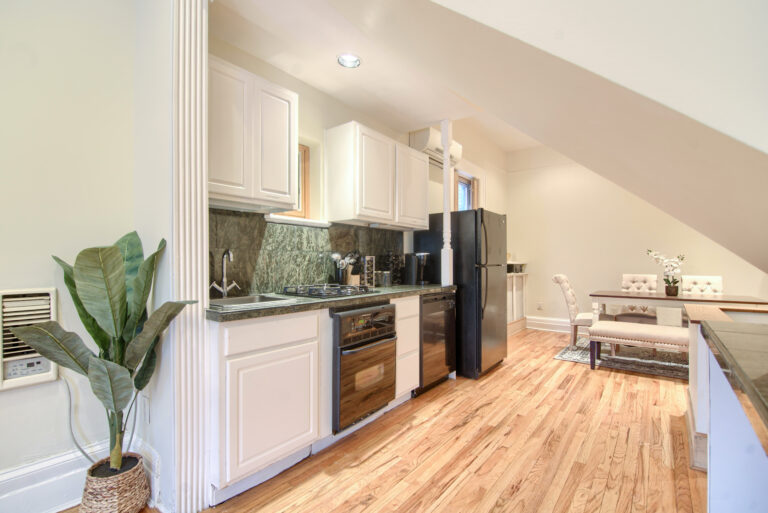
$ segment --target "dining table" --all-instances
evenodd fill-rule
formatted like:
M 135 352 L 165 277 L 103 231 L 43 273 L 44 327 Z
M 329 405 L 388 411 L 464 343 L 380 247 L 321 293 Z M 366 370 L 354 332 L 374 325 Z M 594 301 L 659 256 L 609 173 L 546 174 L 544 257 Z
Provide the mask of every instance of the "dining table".
M 681 293 L 676 296 L 668 296 L 662 291 L 633 291 L 599 290 L 591 293 L 594 323 L 598 321 L 600 314 L 605 312 L 605 305 L 625 305 L 648 306 L 662 309 L 657 318 L 660 324 L 682 324 L 682 318 L 681 314 L 685 304 L 703 304 L 722 307 L 739 306 L 741 311 L 748 311 L 752 309 L 757 312 L 764 312 L 768 304 L 768 300 L 752 296 L 721 294 L 701 294 Z M 663 314 L 670 311 L 678 311 L 677 317 Z

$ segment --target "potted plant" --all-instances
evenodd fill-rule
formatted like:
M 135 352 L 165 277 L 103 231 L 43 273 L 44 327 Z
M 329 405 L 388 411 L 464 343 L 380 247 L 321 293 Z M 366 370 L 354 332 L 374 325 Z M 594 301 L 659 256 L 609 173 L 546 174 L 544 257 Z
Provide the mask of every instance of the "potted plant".
M 665 285 L 665 294 L 668 296 L 678 296 L 679 291 L 678 286 L 679 281 L 676 276 L 676 275 L 680 274 L 680 266 L 686 255 L 681 254 L 674 258 L 669 258 L 659 252 L 648 249 L 647 254 L 653 258 L 656 262 L 664 267 L 663 278 Z
M 106 408 L 110 437 L 110 456 L 97 462 L 88 470 L 80 512 L 109 511 L 123 513 L 135 513 L 145 505 L 149 496 L 149 487 L 140 454 L 123 453 L 125 428 L 138 394 L 148 384 L 156 365 L 156 351 L 160 336 L 173 320 L 190 301 L 168 301 L 149 315 L 146 308 L 158 260 L 165 247 L 165 240 L 161 240 L 158 249 L 145 260 L 141 240 L 135 231 L 122 236 L 113 246 L 88 248 L 78 253 L 74 266 L 52 256 L 64 272 L 64 280 L 82 322 L 98 349 L 98 355 L 91 351 L 76 333 L 65 331 L 55 320 L 12 329 L 14 335 L 52 361 L 87 377 L 93 392 Z

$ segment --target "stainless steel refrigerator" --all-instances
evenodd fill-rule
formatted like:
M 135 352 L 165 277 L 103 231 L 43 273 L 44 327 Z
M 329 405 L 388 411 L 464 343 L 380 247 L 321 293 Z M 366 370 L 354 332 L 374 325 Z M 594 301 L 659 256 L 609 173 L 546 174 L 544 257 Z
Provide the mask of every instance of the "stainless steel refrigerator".
M 453 276 L 457 289 L 456 357 L 458 374 L 475 379 L 502 361 L 507 356 L 506 332 L 506 217 L 483 209 L 451 212 L 451 244 L 453 251 Z M 430 252 L 426 275 L 431 283 L 440 283 L 440 253 L 443 243 L 443 214 L 431 214 L 429 218 L 429 230 L 414 232 L 414 248 L 416 252 Z

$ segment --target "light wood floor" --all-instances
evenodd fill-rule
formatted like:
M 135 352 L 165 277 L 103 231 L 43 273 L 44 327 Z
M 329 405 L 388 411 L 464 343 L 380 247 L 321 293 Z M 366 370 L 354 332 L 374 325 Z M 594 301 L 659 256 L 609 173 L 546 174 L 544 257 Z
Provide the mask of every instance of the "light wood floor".
M 590 371 L 587 365 L 557 361 L 552 358 L 567 342 L 567 335 L 525 329 L 509 338 L 509 356 L 499 368 L 477 381 L 460 378 L 447 383 L 399 407 L 335 445 L 311 457 L 269 481 L 209 511 L 217 513 L 274 512 L 496 512 L 706 512 L 706 474 L 690 470 L 684 418 L 686 384 L 682 381 L 601 369 Z

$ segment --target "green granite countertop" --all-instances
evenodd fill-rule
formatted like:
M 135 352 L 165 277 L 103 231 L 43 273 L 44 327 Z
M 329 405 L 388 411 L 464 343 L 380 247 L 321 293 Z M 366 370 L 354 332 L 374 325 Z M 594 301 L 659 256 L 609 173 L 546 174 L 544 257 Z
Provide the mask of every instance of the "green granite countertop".
M 768 428 L 768 324 L 715 321 L 702 321 L 702 333 L 710 349 L 715 357 L 737 396 L 746 397 L 763 422 L 764 428 Z M 743 405 L 746 409 L 749 405 Z
M 283 298 L 292 302 L 273 305 L 267 304 L 246 310 L 226 312 L 210 309 L 206 310 L 206 318 L 211 321 L 224 322 L 286 314 L 335 307 L 341 307 L 361 305 L 382 300 L 441 292 L 455 292 L 456 285 L 444 286 L 437 284 L 431 284 L 422 286 L 402 285 L 390 287 L 376 287 L 376 293 L 365 295 L 329 299 L 325 298 L 304 298 L 279 294 L 267 294 L 271 296 Z

